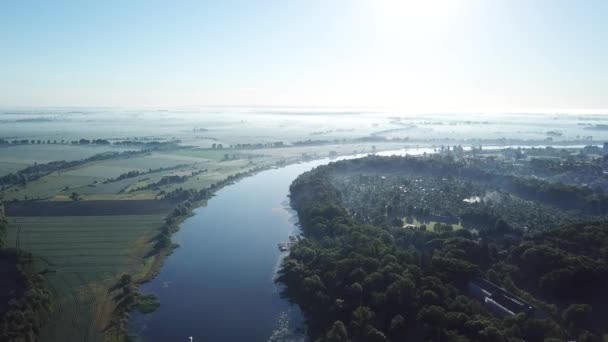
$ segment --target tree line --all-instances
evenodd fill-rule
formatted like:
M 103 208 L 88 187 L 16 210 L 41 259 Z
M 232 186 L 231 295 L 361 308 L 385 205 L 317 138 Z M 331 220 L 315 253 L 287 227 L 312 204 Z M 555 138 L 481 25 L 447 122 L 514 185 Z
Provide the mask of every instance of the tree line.
M 84 159 L 71 161 L 54 161 L 47 163 L 36 163 L 32 165 L 13 173 L 0 177 L 0 186 L 22 185 L 25 186 L 29 182 L 33 181 L 55 172 L 59 172 L 63 170 L 86 164 L 91 162 L 123 157 L 131 157 L 148 153 L 144 151 L 125 151 L 123 152 L 111 152 L 101 153 Z

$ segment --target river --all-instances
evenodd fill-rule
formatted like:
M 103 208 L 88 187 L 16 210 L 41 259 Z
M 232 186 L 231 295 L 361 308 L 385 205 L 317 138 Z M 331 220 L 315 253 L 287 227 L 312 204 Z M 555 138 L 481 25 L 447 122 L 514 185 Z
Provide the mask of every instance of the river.
M 166 260 L 159 275 L 152 281 L 142 286 L 142 293 L 154 293 L 162 305 L 154 312 L 146 315 L 134 314 L 131 323 L 131 332 L 144 341 L 187 341 L 191 335 L 194 341 L 261 341 L 304 341 L 305 326 L 297 307 L 291 305 L 279 296 L 279 288 L 273 281 L 282 258 L 286 253 L 280 253 L 276 245 L 299 231 L 295 214 L 290 208 L 288 198 L 289 186 L 298 175 L 315 167 L 333 161 L 328 158 L 265 171 L 243 179 L 218 191 L 208 202 L 206 206 L 195 209 L 193 215 L 185 220 L 172 239 L 181 245 Z M 430 147 L 377 153 L 381 155 L 434 153 Z M 338 158 L 334 160 L 358 157 L 351 156 Z
M 206 206 L 195 209 L 192 216 L 186 219 L 172 239 L 180 245 L 166 260 L 159 275 L 152 281 L 140 287 L 143 294 L 151 293 L 156 294 L 161 305 L 155 312 L 145 315 L 134 313 L 130 331 L 144 341 L 187 341 L 191 335 L 194 341 L 303 341 L 305 328 L 299 309 L 280 297 L 279 288 L 273 281 L 284 253 L 280 253 L 277 246 L 278 242 L 287 241 L 290 235 L 298 233 L 297 217 L 290 208 L 288 198 L 290 184 L 298 175 L 315 167 L 333 161 L 327 158 L 265 171 L 243 179 L 218 191 L 208 202 Z M 432 152 L 432 149 L 411 149 L 399 151 L 378 153 L 385 155 L 396 154 Z M 357 157 L 351 156 L 338 158 L 333 160 Z

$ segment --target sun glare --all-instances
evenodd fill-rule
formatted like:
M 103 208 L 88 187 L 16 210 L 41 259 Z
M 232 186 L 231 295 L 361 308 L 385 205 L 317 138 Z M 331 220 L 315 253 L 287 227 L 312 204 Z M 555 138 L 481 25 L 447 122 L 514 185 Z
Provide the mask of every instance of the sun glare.
M 435 0 L 418 1 L 412 0 L 378 0 L 370 2 L 373 23 L 379 34 L 386 36 L 393 36 L 398 35 L 402 37 L 419 38 L 432 34 L 432 35 L 440 33 L 447 29 L 453 23 L 453 19 L 462 14 L 465 1 Z

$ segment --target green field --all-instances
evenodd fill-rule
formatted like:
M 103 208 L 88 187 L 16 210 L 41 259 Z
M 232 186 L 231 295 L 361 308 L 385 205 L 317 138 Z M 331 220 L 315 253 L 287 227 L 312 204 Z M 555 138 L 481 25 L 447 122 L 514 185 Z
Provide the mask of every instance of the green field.
M 119 152 L 132 149 L 127 149 L 118 147 L 102 146 L 78 146 L 57 144 L 43 145 L 27 145 L 9 146 L 0 148 L 0 176 L 17 171 L 35 163 L 46 163 L 59 160 L 72 161 L 87 158 L 97 154 L 109 151 L 114 151 Z
M 55 296 L 55 310 L 50 323 L 46 325 L 41 334 L 41 341 L 102 341 L 106 337 L 104 332 L 113 307 L 112 295 L 109 290 L 121 273 L 140 274 L 147 266 L 145 255 L 150 251 L 152 238 L 158 233 L 163 222 L 164 214 L 149 215 L 82 216 L 36 217 L 9 217 L 10 227 L 7 236 L 7 244 L 33 253 L 41 270 L 46 270 L 46 275 Z
M 122 158 L 110 159 L 87 164 L 65 172 L 66 175 L 75 176 L 91 176 L 105 179 L 115 177 L 123 173 L 135 170 L 140 171 L 147 171 L 151 169 L 166 168 L 181 165 L 198 163 L 204 161 L 203 159 L 186 157 L 177 155 L 153 153 L 149 155 L 127 158 Z
M 176 154 L 187 157 L 201 158 L 211 160 L 223 160 L 226 154 L 236 154 L 243 152 L 239 150 L 227 149 L 190 149 L 188 150 L 183 150 L 176 152 Z
M 39 179 L 29 182 L 25 186 L 15 186 L 5 191 L 5 198 L 11 200 L 15 198 L 20 200 L 27 199 L 48 199 L 59 195 L 65 197 L 74 192 L 84 195 L 102 195 L 117 194 L 130 185 L 144 178 L 159 179 L 164 176 L 174 173 L 177 170 L 169 170 L 126 179 L 116 182 L 104 184 L 105 180 L 117 177 L 121 174 L 131 171 L 146 172 L 151 169 L 170 168 L 180 165 L 184 165 L 184 169 L 191 170 L 195 168 L 205 168 L 204 159 L 163 153 L 153 153 L 140 157 L 111 159 L 93 162 L 59 172 L 55 172 Z
M 158 191 L 139 191 L 136 195 L 128 192 L 156 181 L 165 176 L 204 169 L 208 171 L 180 184 L 172 184 L 163 188 L 163 190 L 173 190 L 178 187 L 197 189 L 204 188 L 233 174 L 245 171 L 251 167 L 275 165 L 278 161 L 285 160 L 295 161 L 305 154 L 312 157 L 327 157 L 330 150 L 342 154 L 349 154 L 356 150 L 360 152 L 364 150 L 371 151 L 371 145 L 365 144 L 338 145 L 290 147 L 267 149 L 242 150 L 223 149 L 219 150 L 186 148 L 172 151 L 160 152 L 153 152 L 147 155 L 125 158 L 117 158 L 92 162 L 59 172 L 55 172 L 39 179 L 28 182 L 26 186 L 16 185 L 4 191 L 4 197 L 8 200 L 42 199 L 67 200 L 71 192 L 77 192 L 85 199 L 109 199 L 154 198 Z M 184 165 L 178 169 L 149 173 L 115 182 L 103 183 L 106 179 L 115 178 L 124 173 L 132 171 L 146 172 L 151 169 L 172 168 L 180 165 Z M 378 150 L 401 148 L 402 144 L 378 144 Z M 15 169 L 15 165 L 0 164 L 0 168 Z M 224 160 L 225 153 L 237 159 Z M 76 149 L 88 149 L 84 147 L 72 147 Z M 41 144 L 41 148 L 48 147 Z M 95 147 L 88 150 L 97 150 Z
M 28 165 L 27 163 L 9 162 L 3 161 L 1 162 L 0 163 L 0 176 L 5 175 L 10 173 L 14 173 L 18 171 L 27 167 Z

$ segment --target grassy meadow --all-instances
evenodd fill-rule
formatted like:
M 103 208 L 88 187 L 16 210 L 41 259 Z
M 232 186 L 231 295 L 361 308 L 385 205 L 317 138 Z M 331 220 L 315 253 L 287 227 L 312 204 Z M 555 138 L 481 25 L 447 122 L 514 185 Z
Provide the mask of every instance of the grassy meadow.
M 145 273 L 152 261 L 145 256 L 150 252 L 153 238 L 158 234 L 166 213 L 143 215 L 69 216 L 9 217 L 8 246 L 20 248 L 33 254 L 39 267 L 45 274 L 55 296 L 55 309 L 51 320 L 41 332 L 41 341 L 95 341 L 112 340 L 107 329 L 114 305 L 112 288 L 120 274 L 127 273 L 137 276 Z
M 0 147 L 0 176 L 17 171 L 35 163 L 46 163 L 61 160 L 70 161 L 88 158 L 96 154 L 107 152 L 119 152 L 133 149 L 111 146 L 84 146 L 60 144 L 31 144 L 29 145 L 21 145 Z

